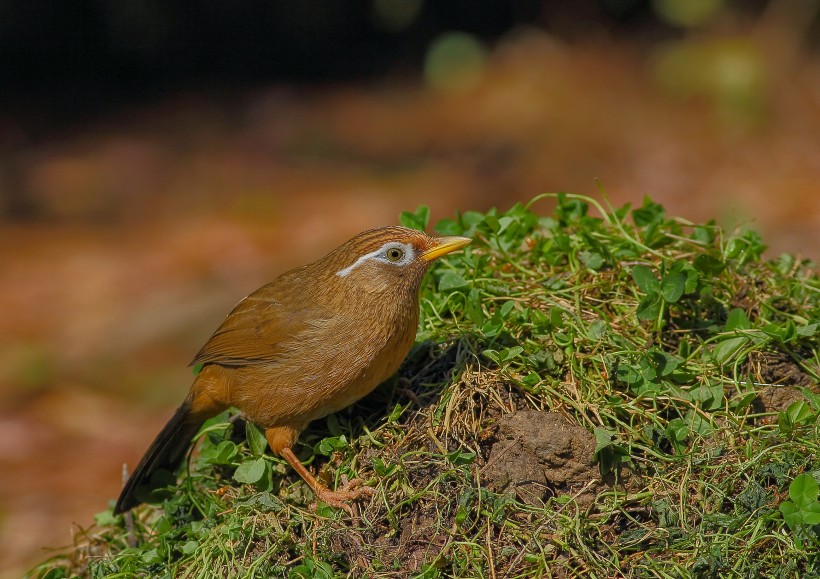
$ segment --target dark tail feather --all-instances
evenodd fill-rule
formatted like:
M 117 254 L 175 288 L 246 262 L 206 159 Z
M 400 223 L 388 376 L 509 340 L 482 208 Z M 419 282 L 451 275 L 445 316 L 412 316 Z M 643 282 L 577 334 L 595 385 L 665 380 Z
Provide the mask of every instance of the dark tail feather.
M 137 495 L 137 490 L 148 483 L 156 470 L 163 468 L 174 471 L 180 463 L 188 448 L 193 437 L 199 429 L 203 421 L 195 417 L 191 411 L 191 402 L 188 398 L 179 408 L 159 433 L 126 483 L 117 501 L 114 511 L 115 515 L 127 511 L 143 502 Z

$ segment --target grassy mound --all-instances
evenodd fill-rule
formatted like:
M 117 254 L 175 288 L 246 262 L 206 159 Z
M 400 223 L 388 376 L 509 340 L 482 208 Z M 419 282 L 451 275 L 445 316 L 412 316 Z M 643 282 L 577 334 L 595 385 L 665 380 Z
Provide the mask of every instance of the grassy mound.
M 396 379 L 351 408 L 317 422 L 301 437 L 301 457 L 337 486 L 347 477 L 364 477 L 379 493 L 362 504 L 358 520 L 323 505 L 311 509 L 312 495 L 297 475 L 268 453 L 262 433 L 236 416 L 225 415 L 206 424 L 204 439 L 179 484 L 157 492 L 157 506 L 142 506 L 126 518 L 102 512 L 69 553 L 43 563 L 31 575 L 49 577 L 337 577 L 647 577 L 720 576 L 803 577 L 820 575 L 819 426 L 820 281 L 809 265 L 789 256 L 763 262 L 763 244 L 754 232 L 728 235 L 712 224 L 695 225 L 666 215 L 662 207 L 647 200 L 642 207 L 606 210 L 590 199 L 572 195 L 546 195 L 504 212 L 468 212 L 435 225 L 436 232 L 475 237 L 469 249 L 438 264 L 424 284 L 418 342 Z M 553 216 L 541 217 L 530 209 L 543 197 L 558 198 Z M 427 211 L 403 214 L 404 224 L 425 227 Z

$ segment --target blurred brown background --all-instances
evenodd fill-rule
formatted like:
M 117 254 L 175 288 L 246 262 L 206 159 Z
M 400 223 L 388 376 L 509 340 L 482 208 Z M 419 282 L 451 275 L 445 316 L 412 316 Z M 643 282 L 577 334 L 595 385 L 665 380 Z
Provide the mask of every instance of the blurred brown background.
M 0 578 L 17 577 L 51 548 L 70 543 L 73 524 L 87 526 L 118 492 L 122 462 L 134 465 L 192 380 L 187 363 L 236 301 L 286 268 L 312 260 L 364 228 L 395 222 L 399 211 L 428 203 L 436 220 L 464 209 L 503 208 L 547 190 L 607 195 L 617 205 L 649 195 L 674 214 L 693 220 L 716 218 L 727 228 L 748 226 L 761 231 L 773 257 L 783 251 L 820 259 L 820 80 L 818 0 L 707 0 L 458 1 L 388 0 L 342 3 L 335 0 L 210 2 L 200 1 L 74 2 L 0 0 L 0 540 Z

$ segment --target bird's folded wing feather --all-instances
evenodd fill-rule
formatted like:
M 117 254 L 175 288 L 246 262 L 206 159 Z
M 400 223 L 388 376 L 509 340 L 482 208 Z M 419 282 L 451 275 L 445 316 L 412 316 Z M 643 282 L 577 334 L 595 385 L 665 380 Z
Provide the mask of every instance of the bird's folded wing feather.
M 239 303 L 196 355 L 190 365 L 214 363 L 230 366 L 267 363 L 275 360 L 281 352 L 281 345 L 297 336 L 309 326 L 312 320 L 325 317 L 318 311 L 295 310 L 287 305 L 291 300 L 279 295 L 272 283 L 258 290 L 244 299 Z

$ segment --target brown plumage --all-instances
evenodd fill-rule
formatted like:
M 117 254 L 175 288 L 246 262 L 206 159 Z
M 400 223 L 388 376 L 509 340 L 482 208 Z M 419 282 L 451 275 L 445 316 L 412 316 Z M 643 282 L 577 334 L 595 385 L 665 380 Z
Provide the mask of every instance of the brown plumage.
M 116 504 L 115 513 L 123 512 L 142 502 L 135 494 L 158 468 L 176 469 L 203 421 L 231 407 L 236 407 L 251 421 L 263 428 L 273 452 L 285 458 L 313 489 L 320 501 L 350 510 L 346 502 L 374 492 L 356 481 L 335 492 L 320 484 L 298 460 L 290 449 L 308 422 L 340 410 L 364 396 L 397 370 L 413 343 L 418 322 L 418 296 L 420 284 L 429 264 L 436 258 L 466 245 L 471 240 L 459 237 L 433 238 L 409 228 L 393 226 L 364 231 L 317 261 L 285 273 L 241 301 L 194 358 L 191 365 L 204 364 L 184 402 L 155 439 L 126 484 Z

